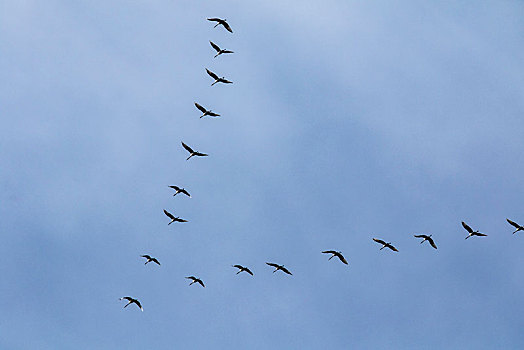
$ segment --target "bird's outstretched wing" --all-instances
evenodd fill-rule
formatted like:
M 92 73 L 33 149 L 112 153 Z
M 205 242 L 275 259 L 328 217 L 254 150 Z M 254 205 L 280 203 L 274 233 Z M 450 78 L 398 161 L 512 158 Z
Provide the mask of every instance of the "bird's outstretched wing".
M 468 233 L 473 233 L 473 231 L 470 226 L 469 227 L 466 223 L 462 221 L 462 226 L 466 229 Z
M 335 254 L 338 252 L 331 250 L 327 250 L 329 251 L 322 251 L 322 253 L 331 254 Z
M 136 299 L 132 301 L 139 307 L 142 312 L 143 312 L 143 308 L 141 304 L 138 300 L 136 300 Z
M 427 239 L 431 246 L 435 249 L 437 249 L 437 247 L 435 243 L 431 237 L 428 237 Z
M 221 23 L 224 27 L 227 30 L 231 33 L 233 33 L 232 29 L 231 28 L 227 22 L 223 21 Z
M 292 274 L 288 269 L 283 266 L 280 266 L 280 269 L 284 272 L 290 275 L 292 275 Z
M 178 217 L 173 219 L 177 222 L 189 222 L 187 220 L 180 218 L 179 219 Z
M 390 249 L 396 252 L 398 252 L 398 249 L 393 246 L 394 245 L 389 244 L 385 245 Z
M 196 156 L 208 156 L 208 154 L 198 152 L 194 152 Z
M 180 191 L 181 190 L 178 186 L 174 185 L 170 186 L 167 186 L 177 191 Z
M 519 228 L 521 228 L 521 226 L 515 222 L 509 219 L 506 219 L 508 223 L 518 229 Z
M 207 18 L 208 22 L 209 21 L 221 22 L 223 20 L 219 18 Z
M 248 268 L 246 266 L 245 270 L 246 272 L 253 276 L 253 275 L 252 271 Z
M 337 252 L 337 254 L 335 254 L 339 259 L 341 262 L 347 265 L 348 265 L 348 263 L 346 259 L 345 259 L 343 255 Z
M 180 192 L 188 196 L 188 197 L 192 197 L 191 196 L 185 189 L 181 189 Z
M 226 54 L 231 53 L 235 53 L 233 51 L 227 50 L 223 50 L 222 53 Z
M 209 112 L 208 115 L 209 116 L 213 117 L 217 117 L 221 115 L 213 112 Z
M 233 265 L 233 267 L 243 270 L 241 269 L 245 268 L 241 265 L 235 264 L 237 265 Z
M 151 256 L 147 255 L 141 255 L 141 257 L 143 257 L 149 260 L 150 258 L 151 260 Z
M 487 236 L 487 234 L 481 233 L 475 233 L 475 235 L 480 236 Z
M 377 243 L 385 245 L 386 243 L 386 242 L 380 239 L 374 238 L 373 237 L 373 241 L 377 242 Z
M 281 265 L 279 265 L 275 263 L 270 263 L 266 262 L 266 264 L 273 267 L 277 268 Z
M 210 42 L 211 46 L 218 52 L 220 52 L 221 48 L 220 50 L 220 47 L 211 41 Z
M 207 74 L 213 78 L 213 79 L 218 80 L 219 78 L 215 73 L 211 71 L 206 68 L 206 70 Z
M 155 263 L 160 266 L 161 265 L 157 259 L 155 258 L 150 259 Z
M 233 82 L 226 79 L 220 79 L 220 82 L 227 84 L 232 84 Z
M 205 288 L 205 286 L 202 280 L 198 279 L 195 281 L 201 285 L 201 286 Z
M 202 106 L 199 104 L 195 102 L 194 105 L 195 103 L 196 108 L 200 110 L 202 113 L 206 113 L 207 110 Z
M 164 208 L 164 211 L 165 215 L 169 217 L 170 219 L 174 220 L 175 218 L 173 215 L 166 210 Z
M 181 142 L 183 147 L 189 152 L 192 153 L 194 153 L 193 149 L 190 148 L 192 147 L 190 147 L 183 142 Z
M 118 300 L 125 300 L 132 301 L 133 299 L 133 298 L 126 296 L 127 297 L 123 297 Z
M 427 240 L 427 236 L 422 234 L 420 235 L 414 235 L 414 237 L 419 238 L 426 238 Z

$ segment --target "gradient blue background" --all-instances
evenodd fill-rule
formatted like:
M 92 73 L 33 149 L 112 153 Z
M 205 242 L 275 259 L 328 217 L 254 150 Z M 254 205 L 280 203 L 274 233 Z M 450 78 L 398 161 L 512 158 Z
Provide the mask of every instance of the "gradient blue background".
M 524 144 L 524 3 L 520 1 L 443 1 L 426 4 L 416 1 L 47 1 L 0 1 L 0 230 L 2 234 L 0 274 L 0 349 L 520 349 L 524 348 L 524 234 L 512 235 L 506 217 L 524 224 L 523 198 Z M 232 80 L 235 84 L 210 87 L 206 67 Z M 195 101 L 222 114 L 220 119 L 198 119 Z M 181 140 L 211 156 L 187 161 Z M 416 233 L 432 233 L 440 249 L 436 251 L 412 237 Z M 490 236 L 465 240 L 461 220 Z M 370 238 L 378 236 L 394 243 L 401 252 L 382 251 Z M 119 297 L 135 296 L 143 303 L 144 313 L 133 306 L 123 310 Z M 341 250 L 349 261 L 348 267 L 319 252 L 328 249 Z M 214 27 L 205 17 L 227 18 L 235 34 Z M 295 275 L 272 274 L 266 260 L 285 264 Z M 209 39 L 236 53 L 214 59 Z M 168 226 L 162 208 L 191 221 Z M 185 186 L 194 198 L 172 197 L 171 184 Z M 231 264 L 249 265 L 256 276 L 236 275 Z M 188 286 L 187 275 L 202 277 L 207 287 Z M 156 256 L 163 266 L 145 265 L 141 254 Z

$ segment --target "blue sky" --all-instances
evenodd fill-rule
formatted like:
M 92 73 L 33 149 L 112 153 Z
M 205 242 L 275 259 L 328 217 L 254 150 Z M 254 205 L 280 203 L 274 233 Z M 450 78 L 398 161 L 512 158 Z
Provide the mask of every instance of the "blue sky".
M 524 3 L 517 1 L 445 1 L 429 4 L 412 1 L 312 1 L 308 2 L 226 1 L 110 1 L 24 1 L 0 2 L 0 230 L 2 234 L 0 349 L 124 349 L 157 348 L 315 349 L 322 348 L 387 349 L 516 349 L 524 347 L 523 234 L 512 235 L 506 217 L 524 224 L 522 174 L 524 170 L 522 131 L 524 127 Z M 205 67 L 231 79 L 235 84 L 211 87 Z M 223 115 L 219 119 L 199 119 L 194 101 Z M 349 268 L 319 252 L 328 249 L 341 250 L 349 261 Z M 187 161 L 181 141 L 211 156 Z M 490 236 L 466 240 L 461 220 Z M 439 247 L 437 251 L 413 238 L 414 233 L 431 233 Z M 229 19 L 233 35 L 205 20 L 215 16 Z M 380 251 L 372 236 L 392 241 L 400 252 Z M 144 313 L 117 300 L 126 294 L 140 299 Z M 214 59 L 209 40 L 236 53 Z M 294 276 L 271 272 L 265 261 L 285 264 Z M 191 222 L 169 226 L 163 208 Z M 184 186 L 194 198 L 172 197 L 172 184 Z M 256 276 L 236 275 L 232 263 L 250 267 Z M 163 266 L 143 265 L 142 253 L 157 257 Z M 187 284 L 189 274 L 203 278 L 207 288 Z

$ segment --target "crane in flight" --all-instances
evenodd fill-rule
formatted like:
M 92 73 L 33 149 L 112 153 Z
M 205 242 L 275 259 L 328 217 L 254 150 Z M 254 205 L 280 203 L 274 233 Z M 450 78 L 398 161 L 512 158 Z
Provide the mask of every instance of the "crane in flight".
M 241 265 L 240 265 L 236 264 L 238 265 L 233 265 L 231 266 L 236 268 L 240 270 L 235 274 L 238 274 L 245 271 L 246 272 L 253 276 L 253 274 L 250 269 Z
M 217 117 L 221 115 L 213 112 L 211 111 L 213 110 L 208 110 L 199 104 L 195 102 L 194 105 L 195 103 L 196 108 L 200 110 L 203 114 L 199 117 L 202 118 L 206 116 L 215 117 Z
M 328 254 L 332 254 L 332 256 L 327 260 L 331 260 L 332 258 L 336 256 L 341 262 L 347 265 L 348 265 L 348 263 L 347 261 L 341 253 L 340 251 L 329 250 L 327 251 L 322 251 L 322 253 Z
M 172 221 L 167 224 L 169 225 L 174 222 L 188 222 L 187 220 L 177 217 L 176 217 L 170 213 L 166 210 L 164 208 L 164 211 L 165 215 L 169 217 L 171 220 Z
M 205 286 L 202 280 L 198 278 L 197 278 L 194 276 L 188 276 L 190 277 L 186 277 L 184 278 L 189 279 L 193 281 L 188 285 L 191 285 L 195 283 L 199 283 L 201 286 L 205 288 Z
M 215 29 L 218 25 L 222 25 L 225 29 L 231 33 L 233 33 L 233 32 L 226 19 L 214 18 L 207 18 L 208 21 L 217 22 L 217 23 L 214 27 Z
M 292 274 L 289 270 L 284 267 L 284 265 L 279 265 L 275 263 L 271 263 L 267 262 L 265 263 L 270 266 L 275 267 L 275 271 L 274 269 L 273 273 L 279 270 L 280 270 L 287 274 L 292 275 Z
M 219 77 L 218 75 L 206 68 L 206 70 L 207 74 L 216 80 L 210 85 L 212 86 L 218 83 L 232 84 L 233 82 L 226 79 L 224 78 L 226 77 Z
M 133 303 L 137 305 L 140 309 L 142 312 L 143 310 L 143 309 L 139 301 L 138 300 L 128 296 L 118 299 L 121 300 L 126 300 L 129 302 L 123 307 L 125 308 L 131 304 Z
M 175 190 L 175 193 L 172 195 L 175 196 L 180 193 L 182 193 L 189 197 L 191 197 L 191 195 L 183 188 L 181 188 L 175 185 L 171 185 L 173 186 L 167 186 Z
M 378 243 L 384 245 L 379 249 L 381 250 L 387 247 L 393 251 L 398 252 L 398 250 L 390 243 L 392 242 L 386 242 L 382 240 L 381 239 L 373 238 L 373 242 L 374 241 Z
M 161 265 L 157 259 L 146 254 L 147 255 L 142 255 L 140 256 L 147 259 L 147 261 L 145 263 L 146 266 L 149 262 L 153 262 L 160 266 Z
M 515 234 L 516 232 L 523 231 L 524 231 L 524 227 L 513 221 L 509 219 L 506 219 L 508 223 L 516 228 L 516 230 L 512 233 Z
M 211 41 L 210 40 L 210 45 L 215 49 L 217 53 L 214 57 L 215 59 L 218 56 L 222 54 L 227 54 L 234 53 L 233 51 L 227 50 L 226 49 L 222 49 L 217 45 Z
M 191 157 L 196 156 L 208 156 L 208 154 L 203 153 L 195 151 L 190 147 L 184 143 L 182 141 L 182 146 L 190 153 L 189 157 L 186 160 L 186 161 L 190 159 Z
M 425 242 L 426 241 L 428 241 L 433 248 L 436 249 L 437 249 L 437 247 L 434 241 L 431 237 L 432 235 L 427 236 L 429 235 L 419 234 L 421 235 L 414 235 L 414 237 L 419 238 L 423 238 L 423 240 L 419 243 L 421 244 Z
M 487 234 L 481 233 L 477 230 L 478 231 L 473 231 L 473 229 L 464 222 L 462 220 L 462 225 L 466 230 L 469 234 L 465 239 L 468 239 L 469 237 L 476 236 L 487 236 Z

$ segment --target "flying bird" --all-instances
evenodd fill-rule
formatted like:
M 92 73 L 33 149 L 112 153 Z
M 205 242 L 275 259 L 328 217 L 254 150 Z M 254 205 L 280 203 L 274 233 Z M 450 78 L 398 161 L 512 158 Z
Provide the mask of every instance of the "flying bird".
M 524 231 L 524 227 L 520 225 L 515 222 L 511 221 L 510 219 L 506 219 L 508 223 L 516 228 L 517 230 L 514 231 L 513 234 L 519 231 Z
M 253 274 L 250 269 L 241 265 L 240 265 L 236 264 L 238 265 L 233 265 L 231 266 L 239 269 L 239 271 L 235 274 L 238 274 L 244 271 L 248 273 L 253 276 Z
M 140 309 L 142 312 L 143 310 L 143 309 L 139 301 L 138 300 L 128 296 L 118 299 L 120 300 L 124 300 L 124 299 L 128 301 L 128 303 L 123 307 L 125 308 L 132 303 L 136 304 Z
M 487 236 L 487 234 L 480 233 L 477 229 L 477 231 L 473 231 L 471 227 L 466 224 L 466 223 L 462 221 L 462 225 L 466 230 L 469 234 L 465 239 L 467 239 L 472 236 Z
M 217 54 L 213 57 L 215 58 L 220 55 L 223 54 L 234 53 L 234 52 L 229 50 L 223 49 L 222 49 L 217 45 L 211 41 L 210 42 L 211 46 L 217 51 Z
M 206 154 L 199 152 L 195 151 L 190 147 L 184 143 L 182 141 L 182 145 L 190 154 L 188 158 L 185 160 L 189 160 L 191 157 L 196 156 L 208 156 L 208 154 Z
M 432 235 L 427 236 L 429 235 L 419 234 L 421 235 L 414 235 L 414 237 L 418 238 L 422 238 L 424 239 L 420 242 L 421 244 L 425 242 L 426 241 L 428 241 L 433 248 L 436 249 L 438 248 L 431 237 Z
M 169 225 L 174 222 L 188 222 L 187 220 L 179 218 L 174 216 L 170 213 L 164 209 L 164 211 L 165 215 L 169 217 L 171 220 L 172 221 L 167 224 Z
M 398 251 L 392 244 L 391 246 L 391 242 L 386 242 L 380 239 L 374 238 L 373 237 L 373 241 L 377 242 L 378 243 L 384 245 L 379 249 L 381 250 L 386 247 L 396 252 L 398 252 Z
M 215 113 L 210 110 L 205 109 L 204 107 L 199 104 L 195 102 L 196 103 L 194 103 L 197 109 L 199 109 L 203 114 L 199 117 L 202 118 L 206 116 L 215 117 L 217 117 L 221 115 L 216 113 Z
M 221 83 L 230 84 L 234 82 L 225 79 L 225 77 L 218 77 L 218 75 L 211 71 L 206 68 L 207 74 L 212 77 L 212 78 L 216 80 L 211 84 L 211 86 L 216 85 L 214 84 L 221 82 Z
M 191 197 L 191 195 L 183 188 L 178 187 L 178 186 L 173 185 L 171 186 L 167 186 L 175 190 L 175 193 L 172 195 L 175 196 L 180 193 L 182 193 L 189 197 Z
M 227 30 L 232 33 L 234 33 L 233 32 L 226 19 L 214 18 L 207 18 L 208 21 L 218 22 L 217 23 L 214 27 L 215 28 L 219 25 L 221 25 Z
M 293 274 L 282 265 L 279 265 L 275 263 L 270 263 L 266 262 L 266 264 L 270 266 L 275 267 L 275 271 L 274 269 L 273 273 L 279 270 L 280 270 L 287 274 L 291 275 Z
M 149 262 L 153 262 L 159 265 L 159 266 L 161 265 L 157 259 L 152 257 L 149 255 L 142 255 L 140 256 L 147 259 L 147 261 L 145 263 L 146 266 Z
M 348 265 L 348 263 L 347 261 L 341 253 L 342 252 L 337 251 L 330 250 L 326 251 L 322 251 L 322 253 L 331 254 L 333 255 L 327 260 L 331 260 L 335 256 L 339 258 L 341 262 L 347 265 Z
M 205 288 L 205 286 L 201 279 L 197 278 L 193 276 L 188 276 L 190 277 L 185 277 L 186 279 L 190 279 L 193 281 L 189 284 L 191 285 L 195 283 L 199 283 L 201 286 Z

